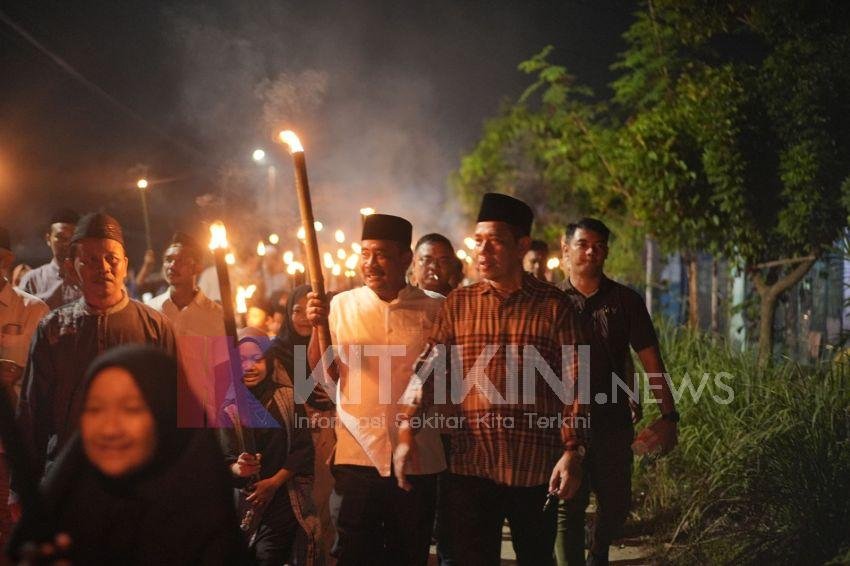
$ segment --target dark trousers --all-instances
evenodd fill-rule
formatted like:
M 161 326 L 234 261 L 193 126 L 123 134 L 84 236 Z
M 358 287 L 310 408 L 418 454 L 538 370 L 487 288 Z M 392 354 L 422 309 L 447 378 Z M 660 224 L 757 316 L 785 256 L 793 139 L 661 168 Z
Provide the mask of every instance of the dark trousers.
M 591 552 L 606 556 L 611 543 L 621 532 L 630 508 L 632 455 L 631 446 L 635 433 L 631 426 L 612 430 L 594 429 L 592 444 L 585 457 L 583 481 L 579 491 L 573 499 L 560 502 L 558 513 L 558 533 L 555 547 L 558 566 L 583 566 L 585 562 L 584 551 L 585 543 L 584 536 L 585 514 L 591 490 L 596 494 L 597 505 L 595 522 L 591 538 Z
M 277 492 L 265 511 L 256 534 L 252 548 L 255 559 L 258 566 L 275 566 L 285 564 L 290 562 L 296 534 L 301 528 L 294 514 L 288 495 L 286 486 L 282 486 Z
M 423 566 L 427 563 L 435 509 L 436 491 L 436 474 L 407 476 L 413 488 L 410 492 L 399 489 L 394 477 L 381 477 L 373 467 L 345 465 L 334 465 L 333 472 L 336 481 L 335 490 L 341 498 L 337 520 L 338 545 L 336 554 L 339 566 L 381 566 L 386 565 L 409 566 Z
M 448 473 L 441 479 L 439 539 L 441 546 L 454 563 L 464 566 L 498 566 L 500 562 L 502 526 L 506 518 L 511 530 L 512 540 L 518 564 L 522 566 L 547 566 L 553 564 L 553 550 L 556 528 L 556 515 L 554 507 L 544 513 L 543 508 L 546 498 L 547 486 L 521 487 L 504 486 L 483 478 Z

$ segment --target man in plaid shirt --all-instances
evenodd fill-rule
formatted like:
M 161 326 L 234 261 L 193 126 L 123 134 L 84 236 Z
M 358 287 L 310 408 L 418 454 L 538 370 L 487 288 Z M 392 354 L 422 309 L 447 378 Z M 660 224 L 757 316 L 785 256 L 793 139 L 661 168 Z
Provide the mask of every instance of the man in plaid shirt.
M 544 509 L 548 493 L 570 499 L 581 483 L 581 463 L 589 438 L 589 424 L 582 396 L 576 394 L 578 348 L 570 348 L 583 343 L 576 314 L 562 291 L 523 272 L 522 259 L 532 243 L 529 236 L 534 214 L 526 203 L 505 195 L 491 193 L 484 196 L 475 231 L 477 269 L 483 280 L 450 293 L 436 320 L 430 341 L 435 353 L 442 347 L 451 352 L 452 402 L 443 412 L 452 415 L 447 473 L 440 485 L 440 542 L 444 557 L 463 565 L 499 565 L 502 522 L 508 519 L 519 564 L 552 565 L 556 525 L 555 504 Z M 429 379 L 421 365 L 407 392 L 408 410 L 398 416 L 400 440 L 395 452 L 394 470 L 401 487 L 408 487 L 404 470 L 417 455 L 410 450 L 412 436 L 423 426 L 421 414 L 442 396 L 439 376 Z

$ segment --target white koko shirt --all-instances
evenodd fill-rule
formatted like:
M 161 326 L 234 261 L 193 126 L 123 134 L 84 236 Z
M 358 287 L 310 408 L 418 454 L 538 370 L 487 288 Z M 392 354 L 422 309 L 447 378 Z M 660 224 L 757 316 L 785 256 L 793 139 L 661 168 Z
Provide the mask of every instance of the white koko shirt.
M 193 299 L 185 308 L 181 309 L 172 301 L 168 290 L 150 300 L 148 305 L 164 314 L 174 326 L 179 358 L 188 379 L 189 386 L 203 406 L 206 427 L 218 421 L 218 409 L 223 400 L 222 393 L 216 385 L 216 366 L 221 366 L 228 370 L 228 352 L 223 319 L 223 309 L 218 303 L 210 299 L 199 289 Z M 201 415 L 184 415 L 198 427 Z
M 9 359 L 22 367 L 26 367 L 32 337 L 40 320 L 49 310 L 45 302 L 33 295 L 12 287 L 11 283 L 7 282 L 0 293 L 0 358 Z
M 340 376 L 338 384 L 335 463 L 374 467 L 384 478 L 391 475 L 392 453 L 398 439 L 396 415 L 404 405 L 397 404 L 409 382 L 415 361 L 426 344 L 435 318 L 445 299 L 441 295 L 408 285 L 401 290 L 397 298 L 390 302 L 383 301 L 366 286 L 335 295 L 330 303 L 329 324 L 333 344 L 339 348 Z M 445 458 L 438 430 L 424 427 L 415 437 L 414 457 L 408 469 L 409 474 L 434 474 L 446 469 Z

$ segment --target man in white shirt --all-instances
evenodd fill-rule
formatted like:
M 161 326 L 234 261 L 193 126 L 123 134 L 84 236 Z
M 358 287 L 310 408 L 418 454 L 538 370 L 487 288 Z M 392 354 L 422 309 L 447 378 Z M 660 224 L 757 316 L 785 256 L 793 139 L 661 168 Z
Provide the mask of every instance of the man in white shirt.
M 367 217 L 363 227 L 361 265 L 365 286 L 335 295 L 329 308 L 312 293 L 308 302 L 308 318 L 315 326 L 328 321 L 333 343 L 338 349 L 338 358 L 330 373 L 339 376 L 336 425 L 337 443 L 333 467 L 336 493 L 342 497 L 337 519 L 338 539 L 337 557 L 339 566 L 369 564 L 425 565 L 427 560 L 434 515 L 437 475 L 445 469 L 445 459 L 437 428 L 425 428 L 415 437 L 417 458 L 408 469 L 410 485 L 408 490 L 400 489 L 392 476 L 392 454 L 398 439 L 396 416 L 415 361 L 425 345 L 433 322 L 444 300 L 439 294 L 406 284 L 405 274 L 412 260 L 410 222 L 395 216 L 376 214 Z M 320 356 L 316 331 L 310 345 L 310 365 L 315 368 Z
M 51 310 L 78 299 L 82 296 L 82 291 L 75 281 L 72 267 L 65 264 L 69 257 L 70 240 L 80 216 L 74 211 L 67 209 L 60 209 L 51 218 L 49 227 L 45 235 L 45 242 L 51 250 L 53 256 L 50 262 L 28 272 L 22 279 L 20 285 L 23 290 L 43 300 Z
M 49 310 L 44 302 L 33 295 L 13 287 L 4 275 L 14 262 L 15 256 L 11 249 L 9 233 L 5 228 L 0 227 L 0 364 L 2 364 L 2 383 L 20 388 L 20 379 L 27 360 L 31 340 L 39 321 Z
M 215 426 L 218 416 L 218 410 L 225 396 L 227 383 L 227 346 L 221 306 L 207 297 L 197 286 L 198 277 L 202 270 L 204 249 L 189 235 L 179 232 L 174 234 L 163 256 L 163 274 L 170 287 L 165 292 L 150 300 L 149 305 L 164 314 L 173 324 L 177 341 L 178 354 L 186 376 L 187 383 L 182 383 L 179 393 L 180 425 L 194 427 Z
M 15 256 L 11 249 L 9 233 L 5 228 L 0 227 L 0 380 L 3 388 L 11 388 L 13 401 L 19 391 L 22 374 L 27 362 L 30 343 L 40 320 L 49 310 L 46 304 L 35 296 L 13 287 L 5 275 L 13 264 Z M 5 543 L 11 527 L 11 516 L 7 503 L 9 495 L 9 475 L 2 446 L 0 446 L 0 502 L 0 543 Z

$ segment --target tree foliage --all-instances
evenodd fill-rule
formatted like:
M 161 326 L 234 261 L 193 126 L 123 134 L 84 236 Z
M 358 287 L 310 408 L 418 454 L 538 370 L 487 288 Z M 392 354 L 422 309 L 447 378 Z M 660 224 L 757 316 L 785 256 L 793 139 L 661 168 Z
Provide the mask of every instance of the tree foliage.
M 765 304 L 762 314 L 771 324 L 776 296 L 808 270 L 795 259 L 817 257 L 834 243 L 846 226 L 850 199 L 850 66 L 850 5 L 840 1 L 752 0 L 748 1 L 656 0 L 644 3 L 624 36 L 629 47 L 611 67 L 618 73 L 610 99 L 596 100 L 564 67 L 550 61 L 550 47 L 519 66 L 535 78 L 526 92 L 487 124 L 480 144 L 463 160 L 454 187 L 473 202 L 486 190 L 510 192 L 537 204 L 542 217 L 551 223 L 586 212 L 642 229 L 668 250 L 709 251 L 748 269 Z

